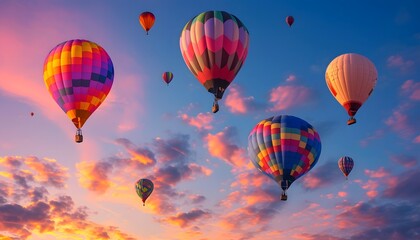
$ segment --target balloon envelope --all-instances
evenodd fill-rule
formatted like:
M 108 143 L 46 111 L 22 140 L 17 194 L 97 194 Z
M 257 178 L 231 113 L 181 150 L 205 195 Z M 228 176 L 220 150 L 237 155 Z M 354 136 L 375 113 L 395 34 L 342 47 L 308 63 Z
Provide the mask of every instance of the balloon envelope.
M 346 179 L 352 170 L 353 169 L 354 163 L 353 159 L 347 156 L 343 156 L 345 157 L 341 157 L 338 161 L 338 164 L 339 168 L 346 177 Z
M 139 21 L 141 25 L 144 29 L 146 32 L 147 35 L 148 33 L 148 32 L 152 27 L 153 26 L 155 21 L 155 17 L 153 13 L 149 12 L 142 12 L 139 17 Z
M 95 110 L 103 103 L 113 84 L 114 72 L 113 64 L 107 52 L 100 46 L 92 41 L 76 39 L 61 43 L 51 50 L 45 60 L 44 67 L 44 81 L 49 92 L 53 98 L 74 124 L 76 128 L 80 129 Z
M 165 82 L 168 84 L 172 81 L 173 77 L 173 73 L 171 72 L 165 72 L 162 74 L 162 78 L 164 81 Z
M 367 58 L 361 55 L 353 53 L 348 53 L 336 57 L 327 67 L 325 75 L 327 85 L 331 93 L 336 99 L 346 110 L 351 119 L 348 122 L 349 125 L 355 123 L 354 117 L 358 110 L 371 94 L 377 82 L 377 72 L 373 63 Z
M 146 201 L 153 191 L 154 187 L 154 185 L 152 181 L 148 179 L 140 179 L 136 182 L 135 187 L 136 191 L 138 196 L 142 199 L 143 205 L 144 207 Z
M 278 183 L 285 192 L 294 181 L 301 177 L 314 167 L 317 162 L 321 152 L 321 143 L 319 135 L 315 129 L 307 122 L 297 117 L 286 115 L 271 117 L 261 121 L 255 126 L 249 135 L 248 140 L 248 152 L 254 166 L 264 174 Z
M 229 13 L 222 11 L 208 11 L 200 14 L 189 21 L 182 30 L 180 38 L 180 49 L 184 60 L 189 69 L 198 80 L 210 93 L 214 95 L 216 101 L 222 99 L 225 90 L 234 79 L 238 72 L 241 68 L 247 56 L 249 41 L 249 34 L 247 29 L 241 21 L 235 16 Z
M 290 28 L 291 26 L 294 22 L 294 20 L 293 16 L 287 16 L 286 18 L 286 22 L 289 26 Z

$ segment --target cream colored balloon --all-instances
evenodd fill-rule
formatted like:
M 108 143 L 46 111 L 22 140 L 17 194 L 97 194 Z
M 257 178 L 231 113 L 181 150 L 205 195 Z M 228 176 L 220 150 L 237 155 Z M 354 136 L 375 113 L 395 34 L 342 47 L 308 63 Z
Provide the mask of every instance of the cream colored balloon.
M 327 67 L 325 75 L 327 85 L 331 93 L 336 99 L 346 110 L 350 118 L 346 124 L 350 125 L 356 122 L 355 115 L 358 110 L 371 94 L 377 82 L 377 71 L 373 63 L 367 58 L 361 55 L 353 53 L 348 53 L 336 57 Z

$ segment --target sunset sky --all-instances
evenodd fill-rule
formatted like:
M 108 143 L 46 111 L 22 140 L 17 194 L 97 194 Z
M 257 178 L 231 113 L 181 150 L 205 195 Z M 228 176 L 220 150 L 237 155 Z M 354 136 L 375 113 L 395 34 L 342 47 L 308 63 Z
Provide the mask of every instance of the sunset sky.
M 145 239 L 149 240 L 220 239 L 294 239 L 301 240 L 324 239 L 336 240 L 353 239 L 420 239 L 420 2 L 416 0 L 385 1 L 241 0 L 0 0 L 0 207 L 0 239 L 50 240 L 55 239 Z M 75 127 L 49 94 L 43 80 L 43 63 L 50 50 L 58 44 L 71 39 L 85 39 L 95 42 L 106 50 L 115 65 L 114 85 L 105 101 L 83 127 L 84 142 L 79 144 L 74 142 Z M 224 10 L 238 17 L 249 30 L 250 44 L 246 61 L 220 102 L 220 112 L 211 114 L 213 98 L 187 68 L 180 51 L 179 40 L 182 29 L 191 18 L 208 10 Z M 275 182 L 262 174 L 253 166 L 247 152 L 248 134 L 261 119 L 283 114 L 296 116 L 309 122 L 319 133 L 323 145 L 319 161 L 310 172 L 293 183 L 288 192 L 288 201 L 280 201 L 281 189 Z M 347 126 L 348 114 L 331 94 L 325 82 L 325 69 L 334 58 L 345 53 L 356 53 L 366 56 L 375 64 L 378 74 L 377 86 L 356 115 L 357 124 Z M 133 186 L 139 178 L 150 178 L 155 184 L 155 189 L 144 207 Z M 347 181 L 338 168 L 337 161 L 342 156 L 351 156 L 356 163 Z M 153 12 L 157 18 L 148 36 L 138 22 L 139 14 L 145 11 Z M 164 71 L 174 72 L 173 81 L 167 86 L 161 78 Z M 290 14 L 296 21 L 290 28 L 284 20 Z

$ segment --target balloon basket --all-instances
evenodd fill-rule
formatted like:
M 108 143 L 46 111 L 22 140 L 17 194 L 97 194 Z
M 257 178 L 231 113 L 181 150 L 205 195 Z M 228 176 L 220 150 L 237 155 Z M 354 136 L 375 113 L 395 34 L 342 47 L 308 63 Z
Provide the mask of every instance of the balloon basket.
M 281 196 L 281 200 L 283 201 L 287 201 L 287 196 L 284 192 Z
M 217 113 L 219 110 L 219 106 L 217 100 L 215 100 L 212 107 L 212 111 L 213 113 Z
M 82 133 L 80 129 L 78 129 L 75 136 L 75 141 L 76 143 L 80 143 L 83 142 L 83 137 Z
M 347 121 L 347 125 L 351 125 L 355 123 L 356 123 L 356 119 L 355 118 L 351 118 Z

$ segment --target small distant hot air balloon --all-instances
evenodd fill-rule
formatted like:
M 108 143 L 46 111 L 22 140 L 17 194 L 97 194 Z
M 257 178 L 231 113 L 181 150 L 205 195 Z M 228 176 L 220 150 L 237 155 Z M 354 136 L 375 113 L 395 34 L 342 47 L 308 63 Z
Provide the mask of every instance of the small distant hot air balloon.
M 30 115 L 33 116 L 34 116 L 34 112 L 31 112 Z
M 168 86 L 171 81 L 172 81 L 173 77 L 173 73 L 171 72 L 164 72 L 162 75 L 162 79 L 165 80 L 163 81 L 167 83 Z
M 144 206 L 145 206 L 145 202 L 151 194 L 153 192 L 154 186 L 153 182 L 151 180 L 147 179 L 140 179 L 136 182 L 135 187 L 136 191 L 138 196 L 142 199 L 143 205 Z
M 357 122 L 354 117 L 358 110 L 371 94 L 377 82 L 377 72 L 373 63 L 367 58 L 361 55 L 353 53 L 348 53 L 336 57 L 327 67 L 325 75 L 327 85 L 331 93 L 336 99 L 346 110 L 350 118 L 347 122 L 348 126 Z
M 286 18 L 286 22 L 289 26 L 290 28 L 294 22 L 294 20 L 293 16 L 287 16 Z
M 354 165 L 354 162 L 352 158 L 345 156 L 343 157 L 342 157 L 338 160 L 338 164 L 339 168 L 342 172 L 346 178 L 347 181 L 348 177 L 348 176 L 352 170 Z
M 208 11 L 200 14 L 189 21 L 182 30 L 180 38 L 180 48 L 184 61 L 191 72 L 206 89 L 210 93 L 214 95 L 214 101 L 212 111 L 215 114 L 219 109 L 218 100 L 222 99 L 224 93 L 226 89 L 233 80 L 242 66 L 247 56 L 249 41 L 249 34 L 247 29 L 243 23 L 235 16 L 229 13 L 222 11 Z
M 154 24 L 155 20 L 155 17 L 153 13 L 149 12 L 142 12 L 139 17 L 139 21 L 141 25 L 144 29 L 145 30 L 147 35 L 148 35 L 148 31 L 151 29 Z
M 103 103 L 113 84 L 114 72 L 113 64 L 107 52 L 100 46 L 93 42 L 86 40 L 75 39 L 61 43 L 51 50 L 45 60 L 44 67 L 44 82 L 49 92 L 53 98 L 70 119 L 77 129 L 75 139 L 77 143 L 83 142 L 83 138 L 81 129 L 87 120 L 96 109 Z
M 281 200 L 287 200 L 286 190 L 290 187 L 293 182 L 311 170 L 317 162 L 321 152 L 321 143 L 319 135 L 311 125 L 302 119 L 293 116 L 283 115 L 271 117 L 261 121 L 255 126 L 249 135 L 248 140 L 248 153 L 254 166 L 264 174 L 279 184 L 283 191 Z

